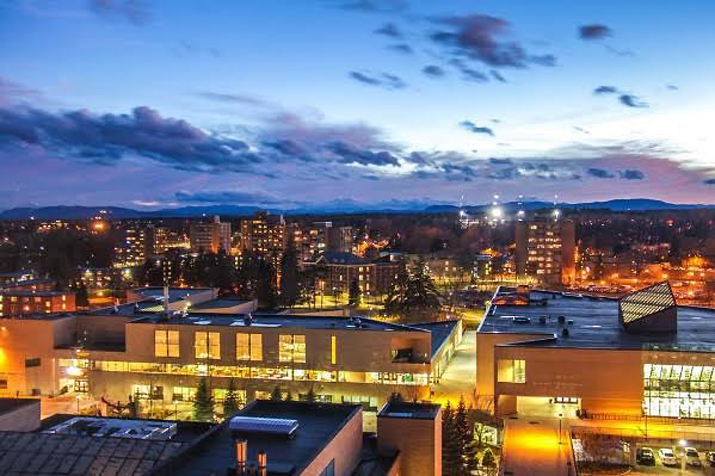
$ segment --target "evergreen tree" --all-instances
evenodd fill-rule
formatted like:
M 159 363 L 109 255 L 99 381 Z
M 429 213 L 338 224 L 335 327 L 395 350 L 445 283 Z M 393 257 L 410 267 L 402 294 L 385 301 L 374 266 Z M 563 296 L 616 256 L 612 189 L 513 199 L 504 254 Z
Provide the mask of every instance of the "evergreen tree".
M 163 271 L 161 267 L 156 265 L 156 261 L 152 259 L 147 259 L 139 272 L 139 280 L 141 284 L 149 286 L 163 286 Z
M 451 403 L 448 401 L 445 407 L 444 406 L 442 423 L 443 427 L 442 436 L 442 464 L 443 470 L 442 472 L 444 476 L 460 476 L 459 470 L 461 465 L 460 456 L 458 448 L 455 427 L 455 412 L 452 408 Z
M 281 390 L 279 386 L 276 386 L 273 390 L 270 397 L 270 400 L 275 401 L 281 401 L 282 399 L 282 394 Z
M 438 312 L 441 306 L 440 301 L 440 295 L 434 283 L 431 278 L 425 271 L 425 267 L 424 262 L 420 261 L 411 276 L 408 276 L 403 284 L 398 285 L 394 291 L 390 295 L 385 305 L 385 311 L 391 314 L 400 315 L 403 319 L 422 320 Z
M 404 399 L 401 393 L 397 392 L 392 392 L 389 399 L 390 402 L 402 402 L 405 400 Z
M 357 279 L 353 279 L 350 285 L 349 290 L 349 305 L 355 307 L 359 306 L 361 301 L 361 290 L 358 283 Z
M 298 257 L 294 242 L 291 238 L 288 242 L 286 249 L 282 256 L 280 266 L 281 270 L 280 283 L 280 301 L 283 306 L 290 307 L 298 303 L 300 296 L 298 261 Z
M 487 448 L 483 454 L 481 464 L 483 467 L 490 468 L 494 468 L 496 465 L 496 460 L 494 455 L 490 448 Z
M 291 392 L 290 391 L 286 394 L 285 401 L 293 401 L 293 396 Z
M 194 406 L 194 419 L 201 421 L 209 421 L 213 420 L 214 406 L 214 400 L 208 385 L 208 379 L 204 375 L 199 382 L 197 389 L 193 406 Z
M 242 403 L 235 389 L 234 379 L 232 377 L 229 381 L 229 386 L 225 398 L 223 402 L 223 406 L 224 418 L 228 418 L 234 414 L 238 411 Z
M 306 395 L 306 401 L 309 402 L 315 402 L 317 398 L 315 393 L 313 387 L 311 387 Z
M 454 417 L 454 424 L 455 438 L 460 458 L 460 463 L 458 471 L 460 475 L 469 475 L 471 470 L 476 469 L 477 463 L 477 457 L 476 448 L 474 444 L 473 430 L 470 426 L 469 419 L 469 414 L 463 397 L 461 397 Z

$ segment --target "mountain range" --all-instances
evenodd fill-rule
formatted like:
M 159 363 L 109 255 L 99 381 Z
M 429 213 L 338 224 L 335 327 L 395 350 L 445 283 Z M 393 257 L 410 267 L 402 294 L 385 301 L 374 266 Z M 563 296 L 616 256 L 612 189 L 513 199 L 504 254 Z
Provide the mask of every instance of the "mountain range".
M 78 206 L 69 206 L 65 205 L 38 207 L 17 207 L 0 212 L 0 220 L 18 220 L 34 218 L 40 220 L 63 219 L 88 219 L 100 215 L 101 210 L 106 211 L 106 216 L 115 219 L 148 218 L 186 218 L 217 215 L 224 216 L 248 216 L 260 210 L 266 210 L 265 207 L 242 205 L 218 204 L 220 205 L 189 206 L 146 211 L 120 207 Z M 427 201 L 414 201 L 394 200 L 372 204 L 364 203 L 352 200 L 337 200 L 328 203 L 289 209 L 267 209 L 272 213 L 283 213 L 295 215 L 311 214 L 400 213 L 441 213 L 456 212 L 461 209 L 470 212 L 480 212 L 492 205 L 466 205 L 462 207 L 445 203 L 431 203 Z M 557 203 L 560 209 L 571 209 L 625 211 L 645 211 L 715 209 L 715 204 L 675 204 L 653 199 L 616 199 L 608 201 L 575 203 Z M 521 209 L 528 211 L 554 207 L 554 202 L 530 201 L 525 203 L 509 202 L 499 205 L 506 211 L 515 211 Z

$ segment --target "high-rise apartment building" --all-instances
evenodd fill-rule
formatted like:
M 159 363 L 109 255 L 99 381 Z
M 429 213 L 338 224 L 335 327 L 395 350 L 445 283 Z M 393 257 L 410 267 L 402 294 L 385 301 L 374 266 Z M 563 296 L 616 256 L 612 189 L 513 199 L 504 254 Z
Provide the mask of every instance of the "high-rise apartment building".
M 286 246 L 287 238 L 286 224 L 283 215 L 270 215 L 266 212 L 257 212 L 252 218 L 241 221 L 241 248 L 243 252 L 248 252 L 258 254 L 271 259 L 274 266 L 279 270 L 280 259 Z
M 147 230 L 139 226 L 132 226 L 124 230 L 124 239 L 116 249 L 116 259 L 115 266 L 120 267 L 130 267 L 143 265 L 147 257 Z
M 190 228 L 190 237 L 191 251 L 197 253 L 201 251 L 208 252 L 217 253 L 222 250 L 227 253 L 230 253 L 231 241 L 231 224 L 226 222 L 221 222 L 219 216 L 214 216 L 212 222 L 208 223 L 200 223 L 192 224 Z
M 574 283 L 575 277 L 575 226 L 572 220 L 562 219 L 558 210 L 549 215 L 538 214 L 531 219 L 517 222 L 516 229 L 516 270 L 518 278 L 528 277 L 533 278 L 545 284 L 557 285 Z

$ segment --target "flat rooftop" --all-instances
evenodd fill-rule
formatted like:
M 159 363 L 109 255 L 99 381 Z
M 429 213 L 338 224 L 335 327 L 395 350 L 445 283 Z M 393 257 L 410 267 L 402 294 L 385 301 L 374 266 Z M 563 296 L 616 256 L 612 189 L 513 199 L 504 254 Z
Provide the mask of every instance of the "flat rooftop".
M 386 417 L 391 418 L 428 419 L 435 419 L 437 416 L 441 407 L 439 404 L 423 403 L 417 403 L 401 401 L 390 401 L 383 407 L 378 416 L 380 418 Z
M 192 305 L 191 308 L 192 311 L 200 311 L 204 312 L 213 310 L 214 309 L 224 309 L 246 304 L 249 304 L 253 301 L 248 301 L 244 300 L 229 298 L 217 298 Z
M 531 291 L 530 296 L 532 303 L 527 306 L 492 305 L 479 328 L 479 333 L 497 333 L 543 335 L 543 339 L 507 345 L 550 347 L 661 350 L 697 352 L 715 352 L 715 309 L 678 306 L 678 333 L 656 332 L 627 333 L 619 324 L 618 300 L 608 298 L 577 294 L 545 291 Z M 563 328 L 568 328 L 569 337 L 562 337 Z M 565 324 L 559 324 L 559 316 L 564 316 Z M 543 305 L 537 302 L 542 299 Z
M 451 320 L 449 321 L 441 321 L 416 324 L 411 324 L 410 327 L 426 330 L 430 332 L 432 336 L 431 346 L 433 355 L 435 355 L 441 348 L 452 334 L 459 322 L 458 320 Z
M 152 474 L 163 475 L 183 475 L 226 474 L 226 469 L 235 464 L 235 449 L 234 442 L 236 438 L 247 440 L 247 455 L 248 465 L 257 464 L 257 453 L 263 450 L 267 456 L 267 469 L 269 475 L 282 475 L 299 474 L 325 447 L 334 437 L 361 409 L 361 405 L 346 405 L 300 402 L 282 402 L 258 400 L 253 402 L 238 413 L 242 416 L 296 420 L 299 426 L 293 437 L 255 432 L 244 433 L 231 431 L 227 420 L 201 441 L 189 447 L 155 470 Z

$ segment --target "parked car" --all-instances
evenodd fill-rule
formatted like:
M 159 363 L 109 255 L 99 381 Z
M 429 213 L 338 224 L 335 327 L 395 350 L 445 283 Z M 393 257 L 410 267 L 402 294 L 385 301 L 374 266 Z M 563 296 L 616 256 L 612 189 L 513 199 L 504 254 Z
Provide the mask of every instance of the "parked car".
M 696 467 L 701 467 L 702 465 L 698 451 L 692 447 L 685 447 L 684 452 L 684 456 L 686 459 L 686 465 Z
M 715 467 L 715 452 L 713 451 L 706 453 L 706 458 L 711 467 Z
M 658 452 L 659 459 L 664 466 L 677 466 L 678 462 L 671 448 L 661 448 Z
M 636 458 L 638 464 L 645 465 L 655 465 L 656 462 L 654 453 L 652 449 L 647 447 L 637 449 Z

